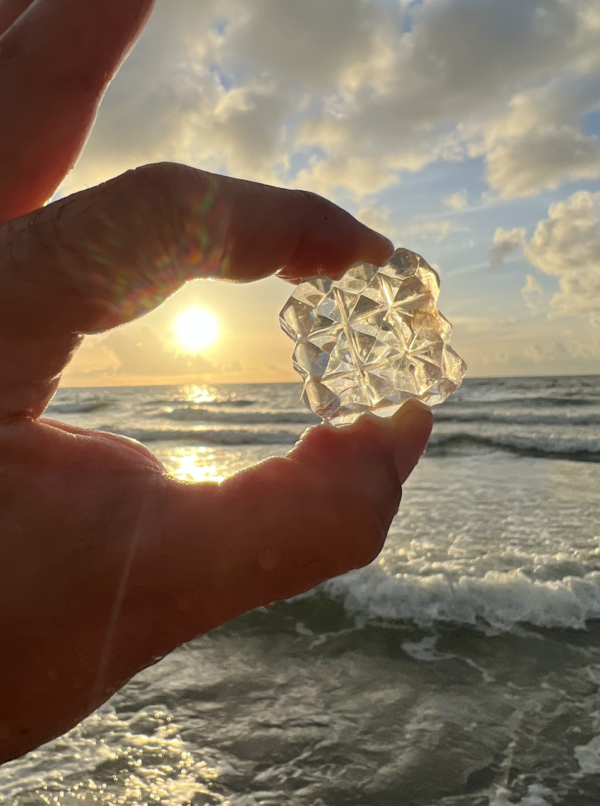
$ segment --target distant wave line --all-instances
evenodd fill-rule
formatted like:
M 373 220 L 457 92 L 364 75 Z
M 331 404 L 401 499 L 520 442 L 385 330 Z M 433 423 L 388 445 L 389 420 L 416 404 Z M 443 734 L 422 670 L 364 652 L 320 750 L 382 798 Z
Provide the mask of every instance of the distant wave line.
M 572 415 L 546 414 L 530 414 L 524 413 L 520 414 L 507 412 L 452 412 L 446 409 L 441 411 L 434 411 L 435 422 L 453 423 L 489 423 L 503 425 L 525 425 L 529 426 L 542 425 L 575 426 L 581 426 L 600 425 L 600 409 L 597 413 L 583 414 L 577 413 Z
M 113 401 L 101 399 L 102 400 L 92 400 L 73 403 L 58 403 L 49 405 L 45 411 L 49 414 L 80 414 L 91 413 L 109 408 L 113 403 Z
M 570 397 L 535 396 L 537 397 L 511 396 L 479 400 L 458 395 L 450 398 L 444 406 L 445 409 L 463 407 L 517 407 L 521 408 L 534 407 L 558 407 L 581 406 L 600 406 L 600 395 Z
M 283 410 L 271 412 L 231 412 L 207 409 L 203 407 L 187 407 L 163 412 L 153 416 L 157 418 L 165 418 L 173 421 L 218 423 L 245 424 L 304 424 L 308 425 L 320 423 L 320 418 L 308 411 L 289 411 Z
M 518 456 L 545 459 L 552 459 L 600 463 L 600 439 L 588 443 L 575 440 L 542 439 L 503 435 L 498 437 L 465 433 L 433 434 L 426 454 L 431 457 L 441 457 L 487 450 L 499 451 Z M 201 428 L 193 429 L 158 429 L 120 428 L 110 425 L 102 425 L 98 430 L 122 434 L 144 443 L 161 441 L 184 442 L 193 445 L 292 445 L 299 439 L 299 432 L 292 430 L 257 430 L 240 428 L 222 429 Z
M 225 399 L 203 400 L 201 402 L 203 407 L 226 407 L 243 408 L 254 405 L 258 401 L 250 399 L 243 399 Z M 155 400 L 145 401 L 140 404 L 146 408 L 157 405 L 178 406 L 186 408 L 195 401 L 174 399 L 168 398 L 160 398 Z
M 487 449 L 500 451 L 524 457 L 600 463 L 600 441 L 589 443 L 584 443 L 573 440 L 559 440 L 549 439 L 544 441 L 533 438 L 504 436 L 487 436 L 465 433 L 458 433 L 447 435 L 433 435 L 426 454 L 433 457 L 457 454 L 465 449 Z
M 181 429 L 134 429 L 128 428 L 124 429 L 110 425 L 103 425 L 96 429 L 105 432 L 115 433 L 135 439 L 143 443 L 162 441 L 169 441 L 186 442 L 192 445 L 277 445 L 275 444 L 286 445 L 294 444 L 299 438 L 299 434 L 289 431 L 256 431 L 241 429 L 222 430 L 206 429 L 189 430 Z

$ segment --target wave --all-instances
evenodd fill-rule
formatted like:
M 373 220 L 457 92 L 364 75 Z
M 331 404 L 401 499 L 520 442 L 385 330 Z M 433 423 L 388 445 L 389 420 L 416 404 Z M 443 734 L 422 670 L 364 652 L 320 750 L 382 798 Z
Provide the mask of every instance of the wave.
M 489 571 L 482 577 L 463 576 L 454 582 L 442 574 L 426 577 L 409 574 L 389 575 L 376 565 L 326 582 L 307 597 L 324 594 L 329 598 L 342 603 L 347 613 L 353 617 L 390 623 L 411 622 L 422 628 L 442 624 L 454 624 L 508 631 L 525 624 L 543 628 L 584 629 L 588 621 L 600 619 L 600 571 L 593 571 L 581 577 L 566 577 L 560 580 L 546 581 L 532 580 L 519 570 L 504 572 Z
M 69 403 L 54 403 L 49 405 L 46 410 L 46 413 L 63 414 L 80 414 L 91 413 L 108 408 L 112 405 L 112 401 L 99 399 L 101 400 L 92 400 Z
M 525 457 L 567 460 L 585 462 L 600 462 L 600 440 L 585 442 L 574 440 L 561 440 L 549 438 L 545 440 L 540 439 L 505 435 L 501 436 L 487 436 L 465 433 L 457 433 L 449 435 L 433 435 L 427 450 L 427 456 L 445 456 L 476 449 L 491 449 Z
M 252 399 L 234 399 L 227 398 L 223 399 L 203 400 L 202 407 L 220 407 L 224 406 L 238 408 L 245 408 L 256 404 L 257 401 Z M 145 407 L 150 407 L 158 405 L 179 406 L 189 406 L 191 401 L 189 399 L 179 400 L 171 398 L 160 398 L 146 401 L 142 405 Z
M 536 414 L 501 412 L 480 412 L 474 411 L 454 412 L 446 410 L 434 410 L 434 415 L 436 422 L 476 423 L 489 423 L 507 425 L 523 425 L 528 426 L 545 425 L 568 426 L 595 426 L 600 425 L 600 411 L 582 414 L 576 413 L 568 415 L 550 414 Z
M 467 394 L 463 395 L 459 393 L 454 397 L 450 397 L 444 408 L 460 406 L 490 407 L 494 406 L 513 407 L 563 407 L 596 406 L 600 405 L 600 395 L 552 397 L 539 396 L 531 397 L 520 395 L 501 397 L 492 397 L 488 399 L 478 399 Z
M 509 435 L 487 436 L 465 433 L 433 434 L 427 450 L 427 457 L 444 457 L 486 450 L 493 450 L 526 457 L 600 463 L 600 440 L 586 442 L 577 440 L 513 436 Z M 98 430 L 121 434 L 145 443 L 164 441 L 184 442 L 193 445 L 292 445 L 299 439 L 299 430 L 261 430 L 250 428 L 134 428 L 123 428 L 107 424 L 99 426 Z
M 175 421 L 190 422 L 195 422 L 245 424 L 299 424 L 310 425 L 320 423 L 320 418 L 308 411 L 290 411 L 282 410 L 274 412 L 242 412 L 242 413 L 208 409 L 203 407 L 188 407 L 166 411 L 155 416 Z
M 190 430 L 182 429 L 124 429 L 108 425 L 102 425 L 97 430 L 106 432 L 115 433 L 131 438 L 143 443 L 162 441 L 170 441 L 185 442 L 192 445 L 221 445 L 225 446 L 244 445 L 292 445 L 298 440 L 299 434 L 288 431 L 256 431 L 241 429 L 220 430 L 206 429 Z

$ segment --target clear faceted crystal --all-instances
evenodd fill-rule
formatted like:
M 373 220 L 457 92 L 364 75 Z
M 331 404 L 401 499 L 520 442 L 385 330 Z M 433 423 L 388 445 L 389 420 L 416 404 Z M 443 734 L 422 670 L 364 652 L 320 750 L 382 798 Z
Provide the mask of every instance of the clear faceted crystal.
M 337 425 L 350 423 L 367 410 L 382 416 L 390 416 L 408 399 L 415 398 L 432 405 L 441 403 L 460 386 L 466 371 L 466 364 L 450 346 L 451 325 L 436 307 L 439 291 L 439 279 L 435 271 L 418 255 L 406 249 L 398 249 L 383 267 L 363 264 L 351 269 L 338 281 L 322 278 L 305 281 L 297 287 L 280 314 L 281 327 L 294 341 L 293 365 L 304 381 L 302 400 L 317 415 Z

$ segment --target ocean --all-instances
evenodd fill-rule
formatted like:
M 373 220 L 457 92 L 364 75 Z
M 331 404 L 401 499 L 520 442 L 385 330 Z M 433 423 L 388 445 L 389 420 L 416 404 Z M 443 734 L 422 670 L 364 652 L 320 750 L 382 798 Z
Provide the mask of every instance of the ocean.
M 600 803 L 600 377 L 470 379 L 437 411 L 430 449 L 405 487 L 404 501 L 380 558 L 367 568 L 329 582 L 307 595 L 249 614 L 184 647 L 140 675 L 95 714 L 69 734 L 0 769 L 0 803 L 20 805 L 145 804 L 259 806 L 590 806 Z M 219 480 L 270 455 L 283 455 L 315 418 L 300 405 L 298 384 L 59 390 L 46 415 L 69 423 L 122 433 L 146 443 L 176 477 L 193 480 Z

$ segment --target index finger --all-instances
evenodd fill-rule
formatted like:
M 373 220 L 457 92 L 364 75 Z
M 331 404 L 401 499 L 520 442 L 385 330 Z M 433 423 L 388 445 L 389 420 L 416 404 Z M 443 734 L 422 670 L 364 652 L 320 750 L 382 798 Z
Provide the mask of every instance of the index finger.
M 262 278 L 283 268 L 289 276 L 302 277 L 316 273 L 336 277 L 356 262 L 363 261 L 380 265 L 391 255 L 393 244 L 332 203 L 314 194 L 223 177 L 180 165 L 164 164 L 145 167 L 60 201 L 0 227 L 0 416 L 40 415 L 77 343 L 77 334 L 101 332 L 131 320 L 156 307 L 188 280 L 205 277 L 241 282 Z
M 50 337 L 72 333 L 97 333 L 125 323 L 153 309 L 190 279 L 207 278 L 244 282 L 260 279 L 281 270 L 289 277 L 324 275 L 336 278 L 359 260 L 381 265 L 393 251 L 391 241 L 362 224 L 340 207 L 315 194 L 220 176 L 182 165 L 163 163 L 136 169 L 106 183 L 58 201 L 34 213 L 0 226 L 0 333 Z

